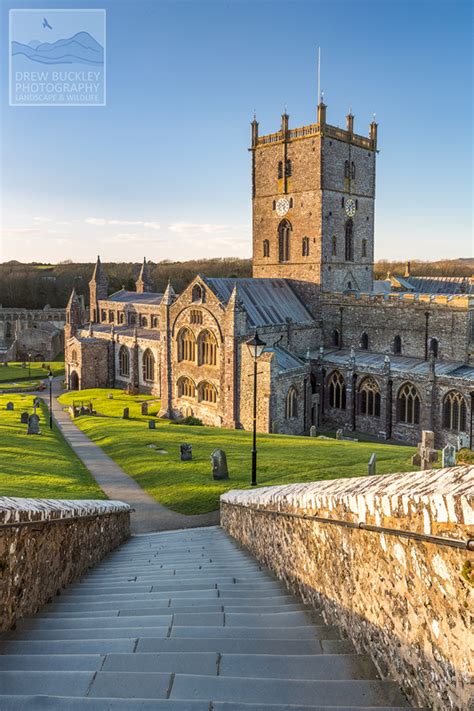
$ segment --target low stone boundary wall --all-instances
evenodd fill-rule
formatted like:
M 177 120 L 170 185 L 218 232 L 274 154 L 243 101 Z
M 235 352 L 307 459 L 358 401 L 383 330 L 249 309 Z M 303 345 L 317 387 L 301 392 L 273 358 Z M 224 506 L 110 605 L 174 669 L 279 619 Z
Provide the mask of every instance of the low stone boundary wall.
M 9 630 L 20 618 L 34 613 L 49 599 L 60 592 L 62 588 L 75 580 L 130 536 L 130 507 L 122 502 L 112 501 L 74 501 L 27 499 L 0 497 L 0 631 Z
M 326 623 L 338 625 L 354 643 L 358 651 L 370 654 L 382 677 L 397 681 L 413 704 L 440 710 L 466 711 L 471 706 L 469 684 L 473 674 L 474 628 L 472 624 L 474 572 L 473 550 L 474 524 L 474 467 L 457 467 L 449 469 L 345 479 L 229 492 L 221 496 L 221 525 L 231 535 L 278 575 L 294 593 L 300 594 L 306 603 L 322 608 Z

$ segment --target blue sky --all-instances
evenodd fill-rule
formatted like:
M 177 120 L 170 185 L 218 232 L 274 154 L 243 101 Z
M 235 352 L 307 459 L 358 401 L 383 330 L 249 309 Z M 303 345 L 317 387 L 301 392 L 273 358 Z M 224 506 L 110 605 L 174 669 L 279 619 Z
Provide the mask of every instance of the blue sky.
M 1 127 L 2 234 L 0 260 L 91 261 L 98 252 L 106 260 L 138 261 L 145 255 L 153 261 L 220 256 L 251 256 L 249 125 L 255 107 L 261 133 L 276 131 L 286 103 L 292 127 L 314 122 L 316 109 L 316 46 L 322 50 L 322 86 L 328 108 L 328 122 L 343 126 L 350 105 L 355 115 L 356 131 L 366 135 L 374 111 L 379 125 L 376 215 L 376 258 L 450 258 L 472 255 L 472 23 L 470 2 L 454 0 L 346 2 L 342 0 L 304 2 L 251 0 L 228 2 L 133 0 L 64 3 L 2 2 Z M 105 8 L 107 13 L 107 105 L 103 107 L 9 107 L 8 102 L 8 10 L 14 7 L 53 8 Z

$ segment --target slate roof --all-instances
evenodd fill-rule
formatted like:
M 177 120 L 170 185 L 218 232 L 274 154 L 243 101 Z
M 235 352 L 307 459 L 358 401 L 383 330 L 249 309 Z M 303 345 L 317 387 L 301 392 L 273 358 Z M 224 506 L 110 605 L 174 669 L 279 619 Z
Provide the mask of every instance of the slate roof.
M 155 329 L 149 329 L 138 327 L 136 329 L 138 338 L 143 338 L 147 340 L 160 340 L 161 337 L 159 332 Z M 114 332 L 116 336 L 125 336 L 132 337 L 135 331 L 135 327 L 127 325 L 114 325 Z M 111 334 L 111 328 L 113 324 L 97 324 L 93 324 L 93 334 Z M 85 327 L 81 329 L 83 337 L 87 335 L 89 328 Z
M 250 325 L 254 327 L 269 325 L 285 324 L 288 319 L 300 323 L 312 323 L 314 319 L 285 279 L 266 278 L 203 278 L 204 282 L 211 288 L 222 303 L 227 304 L 235 287 L 237 287 L 238 298 L 247 314 Z
M 397 372 L 416 375 L 427 375 L 429 371 L 429 363 L 423 359 L 400 355 L 390 355 L 391 372 Z M 468 366 L 459 361 L 448 361 L 436 360 L 435 367 L 436 375 L 462 378 L 474 381 L 474 367 Z M 381 370 L 384 366 L 385 354 L 356 349 L 355 354 L 356 369 L 370 369 Z M 350 355 L 350 349 L 332 349 L 324 352 L 324 361 L 336 366 L 347 366 Z M 319 352 L 315 352 L 310 355 L 316 360 L 319 356 Z
M 412 276 L 404 277 L 396 275 L 394 277 L 400 285 L 408 290 L 420 293 L 443 294 L 474 294 L 474 282 L 469 278 L 464 277 L 432 276 Z
M 161 303 L 163 296 L 161 293 L 151 293 L 147 292 L 143 293 L 138 293 L 134 291 L 129 291 L 122 289 L 103 300 L 107 301 L 123 303 L 135 303 L 157 305 Z
M 279 370 L 282 371 L 286 371 L 295 369 L 300 368 L 305 365 L 305 361 L 304 361 L 288 351 L 277 346 L 272 346 L 264 349 L 264 353 L 273 352 L 275 356 Z

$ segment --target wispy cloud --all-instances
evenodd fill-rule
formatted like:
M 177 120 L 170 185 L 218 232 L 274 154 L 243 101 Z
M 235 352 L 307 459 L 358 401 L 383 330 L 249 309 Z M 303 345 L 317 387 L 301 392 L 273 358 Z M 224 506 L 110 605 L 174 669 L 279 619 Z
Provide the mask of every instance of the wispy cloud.
M 205 234 L 209 235 L 225 233 L 230 231 L 234 231 L 239 229 L 238 227 L 224 224 L 200 223 L 183 222 L 174 222 L 169 226 L 169 230 L 174 233 L 184 236 L 195 236 L 201 234 Z
M 160 229 L 160 224 L 152 221 L 128 220 L 107 219 L 103 218 L 90 217 L 85 219 L 85 223 L 97 226 L 106 226 L 110 225 L 115 226 L 139 226 L 143 227 L 147 229 L 158 230 Z
M 156 236 L 148 236 L 140 234 L 134 233 L 118 233 L 109 237 L 105 237 L 99 240 L 102 243 L 107 244 L 124 244 L 147 243 L 147 242 L 156 244 L 157 240 Z

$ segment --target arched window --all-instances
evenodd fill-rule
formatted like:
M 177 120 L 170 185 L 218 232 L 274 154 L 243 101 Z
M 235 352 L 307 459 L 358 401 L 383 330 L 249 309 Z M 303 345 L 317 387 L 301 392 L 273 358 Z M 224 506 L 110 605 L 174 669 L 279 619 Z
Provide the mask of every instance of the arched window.
M 329 403 L 331 408 L 346 410 L 346 389 L 344 377 L 342 375 L 339 371 L 334 371 L 329 378 Z
M 148 326 L 148 319 L 144 316 L 142 316 L 141 319 L 141 325 L 143 328 L 147 328 Z
M 340 343 L 340 334 L 338 330 L 336 329 L 334 329 L 332 333 L 332 345 L 335 347 L 339 347 Z
M 309 238 L 310 237 L 304 236 L 302 242 L 302 256 L 309 256 L 310 243 Z
M 195 362 L 196 358 L 196 341 L 193 333 L 188 328 L 183 328 L 178 335 L 178 361 L 186 361 Z
M 287 159 L 286 162 L 286 175 L 287 177 L 291 177 L 292 173 L 292 161 L 289 159 Z
M 283 163 L 284 162 L 280 161 L 278 163 L 278 172 L 277 170 L 278 179 L 282 179 L 283 177 Z
M 217 342 L 213 334 L 206 330 L 199 335 L 198 340 L 199 365 L 217 365 Z
M 348 160 L 346 160 L 344 166 L 344 176 L 347 180 L 350 176 L 350 165 Z
M 290 240 L 291 226 L 288 220 L 283 220 L 280 224 L 278 228 L 279 254 L 279 262 L 282 263 L 288 262 L 290 258 Z
M 360 345 L 361 349 L 366 350 L 370 349 L 369 348 L 369 338 L 368 334 L 365 332 L 361 334 Z
M 196 390 L 194 382 L 188 377 L 181 377 L 178 381 L 177 385 L 178 387 L 178 397 L 195 398 L 196 394 Z
M 71 353 L 71 362 L 76 363 L 77 363 L 77 352 L 74 348 Z
M 411 383 L 406 383 L 400 388 L 397 399 L 398 419 L 401 422 L 414 425 L 418 425 L 420 420 L 420 409 L 421 401 L 416 387 Z
M 466 403 L 461 393 L 456 391 L 451 391 L 443 398 L 443 428 L 458 432 L 466 432 Z
M 135 326 L 136 324 L 136 315 L 131 313 L 129 315 L 129 325 L 131 326 Z
M 192 290 L 192 301 L 195 302 L 204 302 L 205 300 L 205 291 L 199 284 L 195 284 Z
M 344 208 L 345 204 L 345 199 L 343 196 L 341 199 L 341 207 Z
M 276 208 L 276 200 L 273 200 L 273 210 L 277 209 Z
M 118 315 L 118 320 L 119 324 L 124 324 L 125 320 L 125 316 L 124 312 L 120 312 Z
M 430 354 L 431 352 L 436 359 L 438 357 L 439 349 L 439 342 L 437 338 L 431 338 L 430 341 L 430 348 L 429 346 Z
M 199 397 L 199 401 L 208 402 L 213 404 L 217 402 L 217 390 L 214 385 L 208 382 L 201 382 L 198 389 Z
M 129 377 L 130 373 L 130 354 L 128 348 L 125 346 L 121 346 L 119 353 L 119 372 L 121 376 Z
M 263 242 L 263 256 L 265 257 L 269 257 L 270 255 L 270 243 L 268 239 L 265 239 Z
M 333 234 L 332 241 L 332 256 L 337 256 L 337 237 L 334 235 Z
M 6 323 L 5 336 L 6 338 L 10 338 L 12 335 L 12 325 L 10 321 L 7 321 Z
M 359 391 L 359 410 L 362 415 L 377 417 L 380 417 L 380 406 L 381 400 L 380 389 L 374 378 L 368 377 L 362 381 Z
M 364 238 L 362 241 L 362 257 L 367 257 L 367 239 Z
M 108 318 L 108 319 L 110 323 L 114 322 L 114 312 L 110 310 L 109 309 Z
M 396 335 L 394 338 L 393 345 L 393 353 L 396 354 L 401 354 L 402 352 L 402 340 L 400 335 Z
M 351 165 L 351 178 L 354 179 L 355 179 L 356 175 L 356 169 L 355 164 L 352 160 Z
M 158 327 L 159 320 L 157 316 L 152 316 L 151 321 L 151 327 L 154 328 Z
M 353 240 L 353 221 L 350 217 L 345 224 L 345 261 L 353 261 L 354 257 Z
M 291 386 L 288 391 L 286 399 L 286 406 L 285 411 L 286 415 L 286 419 L 295 419 L 298 415 L 298 394 L 296 388 L 293 386 Z
M 153 354 L 150 349 L 146 349 L 143 355 L 142 366 L 143 380 L 147 382 L 154 382 L 155 366 L 155 359 Z

